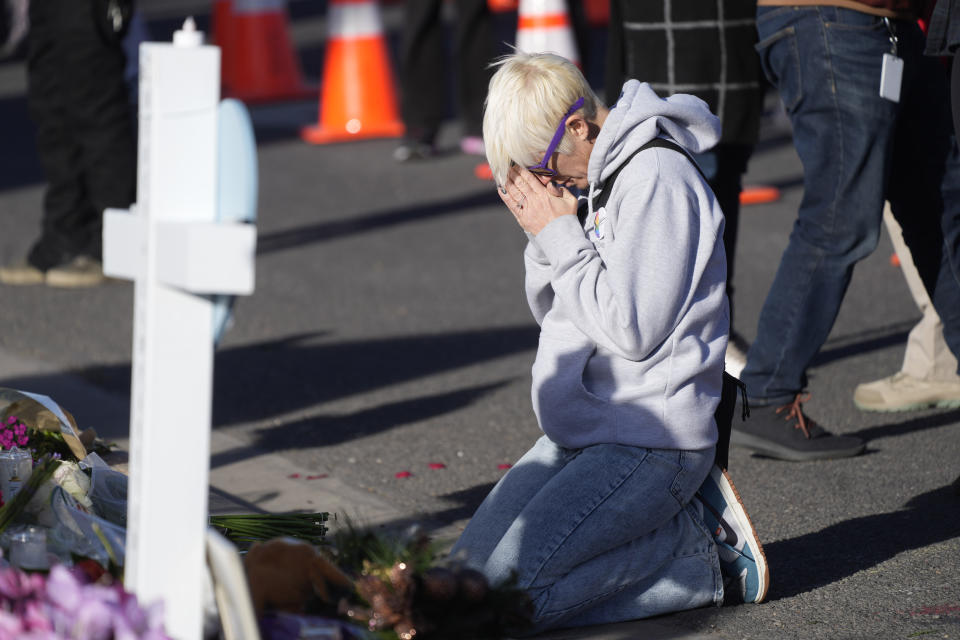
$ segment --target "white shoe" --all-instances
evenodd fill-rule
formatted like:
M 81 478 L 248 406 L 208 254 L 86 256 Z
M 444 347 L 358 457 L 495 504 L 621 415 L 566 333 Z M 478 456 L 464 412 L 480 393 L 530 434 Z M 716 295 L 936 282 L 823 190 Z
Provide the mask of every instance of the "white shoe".
M 725 370 L 734 377 L 739 379 L 742 371 L 746 363 L 746 355 L 749 345 L 737 334 L 732 333 L 729 338 L 725 357 Z
M 875 381 L 858 385 L 855 390 L 853 398 L 855 405 L 860 409 L 866 411 L 892 412 L 924 409 L 929 408 L 951 408 L 960 407 L 960 376 L 954 381 L 932 381 L 919 379 L 901 371 L 891 376 Z

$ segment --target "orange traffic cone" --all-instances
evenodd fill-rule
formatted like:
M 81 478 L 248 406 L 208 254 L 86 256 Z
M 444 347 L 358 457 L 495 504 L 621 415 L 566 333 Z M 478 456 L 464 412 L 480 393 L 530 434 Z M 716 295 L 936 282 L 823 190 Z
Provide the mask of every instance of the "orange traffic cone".
M 745 205 L 762 204 L 777 201 L 780 197 L 780 189 L 770 186 L 746 186 L 741 191 L 739 199 L 741 205 Z
M 302 128 L 301 138 L 314 145 L 365 138 L 398 137 L 404 133 L 404 126 L 398 115 L 395 85 L 377 0 L 330 0 L 327 17 L 328 29 L 323 82 L 319 108 L 319 121 L 317 125 Z
M 516 45 L 519 50 L 530 53 L 537 52 L 548 52 L 555 53 L 566 58 L 575 64 L 580 65 L 579 55 L 572 28 L 567 12 L 565 0 L 520 0 L 518 14 L 518 24 Z
M 224 95 L 250 102 L 305 98 L 315 95 L 315 90 L 303 82 L 298 58 L 288 34 L 288 17 L 284 0 L 233 0 L 232 3 L 217 2 L 214 7 L 215 29 L 215 41 L 221 48 L 221 75 Z

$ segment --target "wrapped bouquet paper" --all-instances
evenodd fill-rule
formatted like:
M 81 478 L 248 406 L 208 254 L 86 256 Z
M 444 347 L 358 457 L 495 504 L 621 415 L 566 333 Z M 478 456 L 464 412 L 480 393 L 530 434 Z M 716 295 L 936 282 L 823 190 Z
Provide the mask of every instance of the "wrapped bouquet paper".
M 3 424 L 11 417 L 15 417 L 21 422 L 31 428 L 60 437 L 74 458 L 82 461 L 87 455 L 87 449 L 81 441 L 79 429 L 73 416 L 48 396 L 7 388 L 0 387 L 0 420 Z

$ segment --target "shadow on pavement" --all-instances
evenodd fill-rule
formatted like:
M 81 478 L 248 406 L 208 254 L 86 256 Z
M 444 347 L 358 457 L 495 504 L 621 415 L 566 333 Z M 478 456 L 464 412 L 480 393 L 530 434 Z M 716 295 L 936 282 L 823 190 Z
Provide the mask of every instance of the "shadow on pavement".
M 767 560 L 772 569 L 771 589 L 767 600 L 773 601 L 792 597 L 841 580 L 859 572 L 876 566 L 903 552 L 942 542 L 960 535 L 960 499 L 948 486 L 915 496 L 900 510 L 851 519 L 802 536 L 775 542 L 765 546 Z
M 906 344 L 908 334 L 915 324 L 915 321 L 908 321 L 831 339 L 820 351 L 815 357 L 811 365 L 813 367 L 823 366 L 832 362 L 868 352 Z
M 213 426 L 253 422 L 346 397 L 503 357 L 535 348 L 539 327 L 532 325 L 360 340 L 337 343 L 315 343 L 323 333 L 300 335 L 253 345 L 229 348 L 217 352 L 215 364 Z M 434 415 L 457 408 L 502 385 L 505 381 L 473 389 L 440 395 L 432 400 L 416 399 L 400 403 L 392 408 L 377 408 L 366 411 L 352 419 L 352 429 L 359 431 L 361 417 L 370 419 L 374 430 L 387 413 L 399 411 L 410 419 L 417 415 Z M 130 365 L 95 366 L 68 372 L 128 402 L 130 392 Z M 50 389 L 54 380 L 65 376 L 59 373 L 18 377 L 0 381 L 0 385 L 21 389 Z M 83 397 L 66 403 L 74 413 L 82 415 L 96 407 L 84 407 Z M 285 435 L 302 437 L 308 426 L 291 425 Z M 333 441 L 343 441 L 350 431 L 337 428 Z M 351 418 L 330 417 L 330 423 Z M 310 430 L 317 428 L 317 422 L 311 422 Z
M 433 335 L 425 334 L 334 343 L 310 344 L 311 335 L 225 350 L 217 354 L 215 384 L 214 425 L 249 422 L 377 389 L 533 349 L 537 342 L 538 327 L 533 325 L 463 331 Z
M 211 459 L 211 468 L 232 463 L 267 452 L 330 446 L 384 431 L 407 424 L 454 412 L 481 399 L 490 393 L 506 385 L 509 380 L 496 383 L 390 403 L 348 414 L 314 416 L 303 420 L 256 430 L 257 436 L 250 445 L 216 454 Z
M 431 518 L 440 522 L 447 524 L 472 517 L 476 510 L 494 487 L 496 483 L 486 483 L 465 489 L 440 496 L 442 500 L 452 504 L 450 508 L 431 513 Z
M 257 254 L 262 255 L 315 243 L 323 242 L 346 236 L 355 235 L 397 225 L 443 216 L 460 215 L 499 204 L 499 200 L 493 189 L 486 188 L 475 193 L 430 204 L 419 203 L 406 207 L 371 213 L 363 217 L 337 220 L 259 235 L 257 242 Z
M 892 424 L 877 425 L 849 434 L 862 438 L 868 442 L 875 439 L 902 435 L 952 424 L 960 424 L 960 409 L 957 409 L 918 417 Z M 960 460 L 956 471 L 960 472 Z M 960 504 L 956 507 L 960 512 Z

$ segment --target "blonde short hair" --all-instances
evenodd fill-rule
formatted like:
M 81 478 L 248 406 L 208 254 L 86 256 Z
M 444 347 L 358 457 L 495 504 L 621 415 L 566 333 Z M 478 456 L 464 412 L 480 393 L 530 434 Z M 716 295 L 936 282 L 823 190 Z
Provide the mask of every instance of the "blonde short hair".
M 483 124 L 483 136 L 487 159 L 497 184 L 502 186 L 512 162 L 525 167 L 539 163 L 565 113 L 580 97 L 584 97 L 584 106 L 577 112 L 590 121 L 594 119 L 601 103 L 578 68 L 565 58 L 549 53 L 527 53 L 516 51 L 497 60 L 493 66 L 499 67 L 491 79 L 486 100 Z M 557 150 L 561 153 L 571 153 L 572 143 L 565 134 Z

